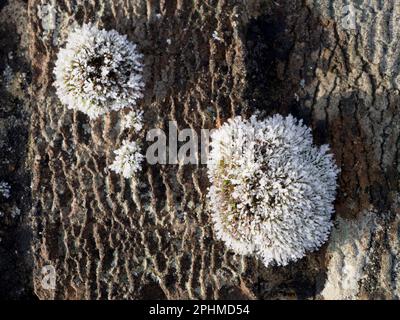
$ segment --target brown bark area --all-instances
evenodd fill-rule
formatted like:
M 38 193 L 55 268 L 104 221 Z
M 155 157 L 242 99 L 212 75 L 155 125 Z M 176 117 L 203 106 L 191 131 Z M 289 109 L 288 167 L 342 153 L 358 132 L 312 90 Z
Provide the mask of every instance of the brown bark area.
M 296 115 L 312 127 L 316 144 L 329 143 L 341 170 L 336 208 L 334 237 L 340 237 L 341 223 L 358 222 L 368 210 L 376 212 L 378 228 L 369 230 L 370 240 L 364 249 L 368 258 L 362 267 L 365 277 L 359 281 L 358 298 L 396 298 L 400 287 L 398 278 L 399 196 L 399 166 L 398 159 L 399 125 L 398 64 L 395 19 L 399 10 L 393 2 L 385 5 L 372 1 L 374 10 L 383 13 L 376 21 L 367 13 L 358 31 L 343 30 L 340 25 L 340 2 L 284 1 L 279 3 L 252 1 L 245 5 L 243 1 L 75 1 L 57 1 L 57 28 L 49 32 L 43 29 L 42 19 L 38 14 L 39 1 L 30 0 L 28 5 L 30 24 L 30 53 L 34 72 L 33 87 L 34 107 L 31 120 L 32 188 L 33 207 L 31 212 L 35 266 L 34 279 L 35 292 L 39 297 L 68 299 L 99 298 L 320 298 L 335 252 L 326 247 L 286 267 L 264 267 L 256 258 L 235 256 L 214 239 L 205 197 L 208 184 L 205 166 L 145 165 L 138 184 L 105 171 L 113 159 L 113 150 L 125 137 L 118 128 L 119 115 L 114 113 L 94 121 L 61 106 L 52 87 L 54 59 L 71 23 L 94 22 L 107 29 L 114 28 L 136 42 L 145 56 L 145 96 L 141 104 L 145 110 L 146 128 L 167 128 L 168 120 L 177 120 L 179 128 L 213 128 L 233 115 L 248 115 L 258 109 L 266 115 L 277 113 Z M 57 272 L 57 287 L 53 292 L 40 287 L 40 267 L 53 264 Z M 211 37 L 215 30 L 222 41 Z

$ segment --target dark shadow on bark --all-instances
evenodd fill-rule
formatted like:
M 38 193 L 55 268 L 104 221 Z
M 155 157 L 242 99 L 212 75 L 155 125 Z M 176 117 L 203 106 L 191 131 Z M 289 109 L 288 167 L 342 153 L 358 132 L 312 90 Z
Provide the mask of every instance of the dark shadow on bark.
M 28 225 L 28 214 L 31 202 L 30 191 L 30 173 L 26 166 L 29 130 L 29 120 L 27 96 L 14 95 L 9 85 L 17 72 L 25 72 L 27 81 L 21 81 L 19 90 L 27 92 L 26 86 L 29 81 L 30 73 L 27 61 L 14 53 L 19 51 L 18 45 L 19 41 L 15 26 L 9 22 L 3 22 L 0 28 L 0 72 L 1 76 L 0 85 L 0 182 L 6 182 L 10 187 L 10 196 L 6 197 L 0 192 L 0 299 L 35 299 L 32 288 L 32 264 L 30 252 L 30 241 L 32 232 Z M 5 5 L 1 2 L 0 9 Z M 14 57 L 10 58 L 12 53 Z

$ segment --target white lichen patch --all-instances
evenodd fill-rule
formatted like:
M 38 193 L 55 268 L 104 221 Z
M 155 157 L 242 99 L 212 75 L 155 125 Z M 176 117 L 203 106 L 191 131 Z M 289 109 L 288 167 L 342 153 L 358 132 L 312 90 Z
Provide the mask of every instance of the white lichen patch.
M 14 219 L 20 216 L 21 215 L 21 211 L 17 206 L 13 206 L 13 208 L 11 210 L 11 217 Z
M 57 15 L 56 4 L 55 0 L 54 0 L 50 3 L 37 6 L 37 14 L 39 18 L 41 21 L 42 28 L 46 31 L 50 31 L 56 29 L 56 19 Z
M 291 116 L 285 118 L 277 115 L 259 122 L 254 115 L 249 121 L 238 117 L 230 120 L 212 134 L 211 149 L 208 167 L 208 173 L 211 184 L 208 194 L 212 213 L 212 219 L 217 238 L 223 240 L 228 248 L 241 255 L 252 254 L 260 257 L 266 266 L 272 263 L 283 265 L 301 258 L 309 251 L 318 249 L 328 238 L 332 224 L 331 217 L 334 210 L 333 203 L 336 193 L 336 181 L 338 170 L 326 144 L 318 148 L 313 145 L 311 130 Z
M 83 25 L 82 29 L 78 28 L 69 34 L 65 48 L 60 49 L 54 70 L 57 93 L 62 103 L 69 108 L 84 112 L 92 119 L 113 110 L 119 110 L 126 107 L 134 107 L 141 97 L 144 84 L 142 80 L 142 72 L 143 66 L 141 62 L 142 55 L 138 53 L 136 45 L 128 41 L 127 37 L 114 30 L 108 31 L 99 29 L 92 25 Z
M 6 182 L 2 181 L 1 183 L 0 181 L 0 195 L 5 198 L 8 199 L 10 197 L 11 193 L 11 189 L 10 185 Z
M 26 84 L 26 73 L 24 72 L 19 71 L 15 71 L 11 68 L 9 64 L 6 64 L 2 74 L 2 77 L 0 77 L 0 82 L 4 87 L 12 96 L 17 97 L 22 99 L 26 96 L 26 92 L 23 88 L 24 84 Z
M 140 131 L 143 127 L 143 111 L 133 110 L 131 111 L 125 115 L 122 121 L 122 128 L 125 129 L 133 129 L 136 133 Z
M 212 38 L 217 41 L 220 42 L 224 42 L 223 38 L 219 36 L 219 33 L 215 30 L 212 34 Z
M 41 38 L 45 41 L 51 41 L 55 47 L 58 43 L 59 34 L 60 30 L 61 14 L 57 9 L 57 4 L 56 0 L 52 0 L 46 1 L 42 0 L 41 3 L 37 5 L 37 15 L 41 22 L 42 31 L 41 34 Z
M 5 68 L 4 68 L 2 80 L 4 84 L 5 88 L 7 88 L 8 89 L 12 81 L 14 76 L 13 77 L 13 72 L 11 67 L 7 64 L 6 64 Z
M 140 146 L 136 141 L 132 141 L 124 140 L 121 147 L 113 152 L 117 155 L 116 156 L 114 162 L 110 165 L 110 169 L 118 174 L 122 174 L 126 178 L 132 178 L 137 172 L 141 170 L 141 164 L 144 158 L 140 151 Z

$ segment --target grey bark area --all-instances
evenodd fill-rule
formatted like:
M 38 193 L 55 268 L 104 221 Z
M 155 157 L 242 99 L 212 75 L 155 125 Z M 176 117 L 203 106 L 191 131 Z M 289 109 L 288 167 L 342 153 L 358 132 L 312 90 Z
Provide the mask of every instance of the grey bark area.
M 360 1 L 355 18 L 356 29 L 345 27 L 343 18 L 345 1 L 187 1 L 183 0 L 171 1 L 71 1 L 29 0 L 27 7 L 29 18 L 29 54 L 33 70 L 29 162 L 32 172 L 32 208 L 28 215 L 32 232 L 33 278 L 34 293 L 41 299 L 144 299 L 148 298 L 273 299 L 352 299 L 400 298 L 399 262 L 399 87 L 400 58 L 398 46 L 400 5 L 393 1 Z M 255 258 L 236 256 L 215 239 L 210 221 L 206 198 L 208 183 L 205 166 L 145 165 L 137 183 L 122 178 L 106 170 L 113 160 L 113 151 L 126 137 L 119 128 L 120 115 L 114 113 L 93 121 L 60 105 L 54 91 L 52 70 L 58 49 L 64 44 L 69 26 L 91 21 L 106 29 L 115 29 L 137 43 L 145 57 L 145 97 L 140 103 L 145 110 L 146 129 L 159 127 L 167 130 L 168 120 L 176 120 L 180 128 L 214 128 L 233 115 L 249 115 L 258 110 L 266 115 L 291 113 L 313 128 L 314 139 L 317 144 L 329 143 L 341 170 L 332 236 L 321 249 L 285 267 L 266 267 Z M 52 264 L 57 274 L 56 289 L 48 290 L 42 286 L 41 268 Z

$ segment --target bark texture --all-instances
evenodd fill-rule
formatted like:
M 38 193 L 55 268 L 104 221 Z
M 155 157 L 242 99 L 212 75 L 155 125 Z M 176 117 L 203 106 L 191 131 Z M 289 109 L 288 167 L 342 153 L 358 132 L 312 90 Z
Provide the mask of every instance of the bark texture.
M 6 183 L 10 186 L 9 198 L 5 197 L 0 191 L 0 299 L 29 299 L 33 298 L 32 283 L 32 262 L 30 249 L 31 231 L 28 215 L 31 209 L 31 198 L 29 165 L 26 161 L 27 155 L 31 105 L 29 91 L 31 76 L 28 52 L 28 36 L 25 30 L 28 25 L 27 5 L 18 1 L 7 4 L 1 1 L 0 6 L 0 183 Z
M 233 0 L 193 1 L 29 0 L 27 4 L 17 1 L 28 11 L 29 27 L 19 32 L 28 36 L 29 58 L 32 68 L 29 164 L 32 171 L 32 209 L 23 213 L 32 233 L 33 283 L 35 294 L 42 299 L 142 299 L 149 298 L 274 299 L 278 298 L 317 299 L 359 299 L 400 298 L 399 131 L 400 48 L 398 43 L 400 6 L 396 1 L 357 1 L 353 30 L 346 23 L 346 1 L 237 1 Z M 137 184 L 106 171 L 113 160 L 113 151 L 126 136 L 119 127 L 122 113 L 113 113 L 92 122 L 85 116 L 61 106 L 52 87 L 54 61 L 59 48 L 64 44 L 69 27 L 91 21 L 106 29 L 115 29 L 137 43 L 145 57 L 145 98 L 140 102 L 145 110 L 145 129 L 158 127 L 167 131 L 168 120 L 176 120 L 179 128 L 214 128 L 233 115 L 249 115 L 257 110 L 266 115 L 291 113 L 313 128 L 314 139 L 317 144 L 329 143 L 341 170 L 332 237 L 323 248 L 286 267 L 264 267 L 256 258 L 235 256 L 214 238 L 205 197 L 208 184 L 205 166 L 145 165 Z M 45 290 L 41 284 L 41 267 L 53 265 L 57 273 L 56 290 Z

